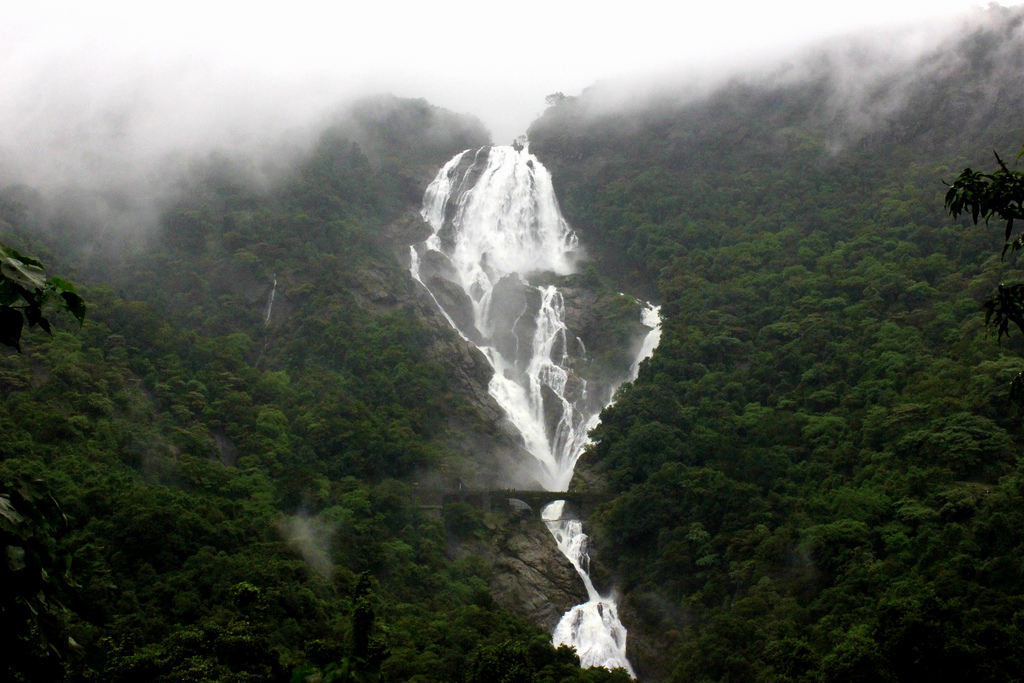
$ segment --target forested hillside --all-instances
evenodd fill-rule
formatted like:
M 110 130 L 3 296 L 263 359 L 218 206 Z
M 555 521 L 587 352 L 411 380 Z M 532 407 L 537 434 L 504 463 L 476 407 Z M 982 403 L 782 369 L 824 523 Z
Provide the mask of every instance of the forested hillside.
M 629 361 L 601 337 L 630 337 L 639 308 L 618 290 L 661 304 L 663 327 L 659 349 L 604 413 L 573 485 L 606 488 L 616 497 L 585 522 L 595 541 L 592 577 L 618 592 L 631 660 L 642 681 L 1010 681 L 1024 678 L 1024 491 L 1022 409 L 1009 400 L 1009 381 L 1024 369 L 1024 337 L 996 340 L 981 307 L 1000 281 L 1021 280 L 1016 251 L 1001 259 L 1002 229 L 949 218 L 942 205 L 945 186 L 963 167 L 994 168 L 993 148 L 1011 160 L 1024 143 L 1024 12 L 994 7 L 913 60 L 851 38 L 813 50 L 776 71 L 731 79 L 709 93 L 673 83 L 615 102 L 614 84 L 559 98 L 529 130 L 530 148 L 552 173 L 559 201 L 591 262 L 558 281 L 610 295 L 579 324 L 594 329 L 593 359 L 614 365 Z M 347 107 L 304 149 L 264 178 L 244 160 L 215 155 L 167 171 L 182 181 L 155 209 L 156 225 L 120 233 L 69 194 L 56 204 L 32 187 L 0 187 L 0 242 L 43 260 L 48 272 L 73 281 L 88 306 L 84 325 L 50 310 L 54 334 L 26 329 L 20 352 L 0 346 L 0 653 L 0 681 L 624 682 L 624 670 L 578 669 L 579 659 L 538 627 L 587 594 L 541 524 L 457 504 L 428 515 L 416 496 L 430 486 L 498 486 L 514 480 L 525 451 L 486 387 L 493 371 L 480 351 L 463 341 L 408 272 L 409 246 L 427 236 L 418 212 L 427 182 L 456 152 L 489 143 L 481 122 L 416 101 L 380 96 Z
M 485 360 L 459 350 L 457 336 L 421 295 L 394 254 L 412 230 L 425 183 L 453 153 L 489 141 L 480 123 L 416 101 L 377 98 L 353 106 L 274 187 L 253 183 L 241 164 L 217 157 L 198 165 L 161 212 L 159 227 L 140 251 L 119 251 L 117 235 L 101 235 L 67 208 L 56 215 L 31 188 L 7 187 L 0 195 L 0 241 L 43 259 L 49 271 L 74 280 L 89 306 L 85 326 L 58 320 L 52 339 L 38 330 L 24 333 L 22 353 L 0 350 L 0 540 L 7 544 L 0 679 L 19 681 L 285 681 L 293 680 L 486 681 L 498 663 L 554 681 L 619 680 L 610 671 L 581 671 L 572 651 L 552 649 L 548 635 L 497 606 L 488 591 L 489 562 L 448 552 L 458 538 L 486 546 L 502 528 L 457 505 L 439 518 L 426 515 L 411 492 L 424 477 L 499 473 L 503 435 L 481 394 L 490 376 Z M 48 507 L 48 489 L 64 511 Z M 63 580 L 68 559 L 72 588 Z
M 663 337 L 657 352 L 604 415 L 585 460 L 590 473 L 620 495 L 594 523 L 599 559 L 622 592 L 632 657 L 641 679 L 683 681 L 827 681 L 1020 680 L 1024 647 L 1024 491 L 1022 413 L 1008 398 L 1009 381 L 1024 367 L 1020 335 L 999 345 L 980 308 L 1000 280 L 1019 278 L 1016 255 L 999 258 L 1003 230 L 952 220 L 943 210 L 944 185 L 964 167 L 994 168 L 993 147 L 1012 159 L 1024 139 L 1024 42 L 1021 12 L 996 8 L 903 70 L 874 69 L 869 56 L 841 45 L 812 54 L 805 74 L 733 80 L 706 98 L 686 98 L 667 89 L 624 110 L 603 106 L 601 89 L 557 101 L 530 129 L 531 148 L 552 172 L 563 209 L 602 269 L 663 304 Z

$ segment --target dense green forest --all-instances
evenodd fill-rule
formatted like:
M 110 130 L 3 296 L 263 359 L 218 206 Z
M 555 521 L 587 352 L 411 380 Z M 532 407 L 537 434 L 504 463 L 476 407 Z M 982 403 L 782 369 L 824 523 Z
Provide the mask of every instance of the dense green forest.
M 481 421 L 453 384 L 451 367 L 427 352 L 437 335 L 410 304 L 413 283 L 394 256 L 387 228 L 419 205 L 425 183 L 453 153 L 489 142 L 479 122 L 415 101 L 379 98 L 355 104 L 273 188 L 253 183 L 244 166 L 216 156 L 201 165 L 163 208 L 158 229 L 134 252 L 118 248 L 68 210 L 54 214 L 31 188 L 11 187 L 0 193 L 0 240 L 76 283 L 89 308 L 84 326 L 52 311 L 53 336 L 25 328 L 20 351 L 0 350 L 0 540 L 7 549 L 0 617 L 4 624 L 0 679 L 15 681 L 492 681 L 613 681 L 624 676 L 603 670 L 582 671 L 572 650 L 552 648 L 549 635 L 496 606 L 488 591 L 489 564 L 477 557 L 454 559 L 447 551 L 453 537 L 486 538 L 498 523 L 456 506 L 439 517 L 426 515 L 410 492 L 418 476 L 470 456 L 458 447 L 459 427 Z
M 736 79 L 700 101 L 667 91 L 617 112 L 603 108 L 600 88 L 558 101 L 530 129 L 531 148 L 552 172 L 563 209 L 602 267 L 661 302 L 664 324 L 660 349 L 603 416 L 585 461 L 619 496 L 594 523 L 599 559 L 621 591 L 634 663 L 642 679 L 680 681 L 1011 681 L 1024 677 L 1024 490 L 1022 412 L 1009 398 L 1009 382 L 1024 366 L 1020 335 L 998 342 L 981 309 L 1000 281 L 1020 279 L 1016 252 L 999 259 L 1004 229 L 950 219 L 943 207 L 944 184 L 965 167 L 994 169 L 993 148 L 1012 159 L 1021 148 L 1024 77 L 1022 12 L 997 9 L 912 66 L 913 79 L 897 73 L 867 81 L 858 101 L 843 90 L 840 50 L 822 49 L 803 78 Z
M 855 44 L 824 47 L 805 57 L 806 70 L 733 79 L 707 96 L 667 87 L 610 108 L 601 87 L 558 99 L 529 130 L 532 150 L 552 172 L 563 210 L 595 263 L 576 276 L 662 304 L 661 346 L 606 412 L 581 463 L 588 486 L 605 486 L 617 496 L 586 523 L 595 540 L 594 575 L 618 592 L 632 662 L 644 681 L 1014 681 L 1024 676 L 1024 491 L 1022 411 L 1009 397 L 1009 383 L 1024 367 L 1024 338 L 986 328 L 983 304 L 1001 282 L 1019 280 L 1018 251 L 1000 257 L 1003 229 L 950 218 L 943 206 L 944 187 L 965 167 L 994 169 L 993 148 L 1012 159 L 1024 139 L 1024 13 L 996 8 L 912 64 L 875 68 Z M 25 328 L 17 350 L 0 345 L 0 609 L 3 681 L 353 681 L 489 683 L 624 682 L 624 671 L 579 670 L 576 654 L 497 602 L 492 587 L 497 538 L 515 534 L 519 520 L 455 504 L 428 515 L 415 498 L 420 482 L 498 471 L 484 445 L 506 438 L 473 389 L 490 376 L 438 314 L 424 305 L 401 259 L 422 228 L 415 216 L 427 181 L 454 153 L 489 142 L 481 123 L 416 101 L 381 96 L 352 105 L 274 181 L 257 180 L 244 161 L 215 155 L 192 166 L 152 227 L 127 238 L 23 185 L 0 188 L 0 244 L 34 257 L 85 303 L 65 298 L 74 317 L 46 308 L 53 333 Z M 866 75 L 851 84 L 849 59 Z

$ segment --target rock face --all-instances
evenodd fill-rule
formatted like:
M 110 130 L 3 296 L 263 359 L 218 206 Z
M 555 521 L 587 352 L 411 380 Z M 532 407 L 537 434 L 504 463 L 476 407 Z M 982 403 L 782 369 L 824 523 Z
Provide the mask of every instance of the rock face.
M 430 249 L 423 249 L 420 252 L 420 274 L 422 279 L 427 280 L 439 277 L 456 284 L 459 280 L 459 276 L 454 266 L 448 257 L 444 254 L 438 251 Z
M 593 459 L 592 451 L 588 449 L 583 452 L 577 461 L 568 490 L 574 492 L 608 493 L 609 488 L 606 474 Z
M 606 291 L 596 292 L 585 286 L 574 283 L 562 287 L 566 323 L 578 341 L 585 344 L 585 362 L 593 367 L 587 368 L 587 374 L 593 377 L 620 380 L 628 378 L 631 366 L 649 329 L 642 325 L 641 306 L 631 297 Z M 583 279 L 570 277 L 578 282 Z
M 439 276 L 435 276 L 426 281 L 439 306 L 441 306 L 462 333 L 473 342 L 479 344 L 482 340 L 481 336 L 475 325 L 472 301 L 460 286 Z
M 429 225 L 422 219 L 417 211 L 410 210 L 384 228 L 384 234 L 389 243 L 395 247 L 407 251 L 408 247 L 424 240 L 430 235 L 432 231 Z
M 541 305 L 541 296 L 539 292 L 523 283 L 515 274 L 505 276 L 496 283 L 492 291 L 488 320 L 485 325 L 491 335 L 489 342 L 496 347 L 505 358 L 514 359 L 518 371 L 525 370 L 531 355 L 532 343 L 536 330 L 536 317 Z
M 493 568 L 489 581 L 490 593 L 496 603 L 548 632 L 552 632 L 566 611 L 587 600 L 586 589 L 579 575 L 566 558 L 558 549 L 551 534 L 541 521 L 534 519 L 515 521 L 515 515 L 510 515 L 509 520 L 498 525 L 488 524 L 494 535 L 493 540 L 488 544 L 478 541 L 459 544 L 453 548 L 453 555 L 460 556 L 474 554 L 483 557 Z

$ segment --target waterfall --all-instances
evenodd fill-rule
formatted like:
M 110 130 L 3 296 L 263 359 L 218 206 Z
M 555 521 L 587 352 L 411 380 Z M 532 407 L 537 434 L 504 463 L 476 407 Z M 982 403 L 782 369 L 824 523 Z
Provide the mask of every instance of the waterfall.
M 264 328 L 269 324 L 271 318 L 273 305 L 277 287 L 276 272 L 272 277 L 272 288 L 269 297 L 265 313 Z
M 635 674 L 626 656 L 626 640 L 627 632 L 618 617 L 616 601 L 610 596 L 602 596 L 597 592 L 589 575 L 588 537 L 583 533 L 581 521 L 573 519 L 562 519 L 564 501 L 557 501 L 544 508 L 543 518 L 554 536 L 559 549 L 570 561 L 583 579 L 588 595 L 588 601 L 571 609 L 562 617 L 553 634 L 554 645 L 568 644 L 575 648 L 583 667 L 601 666 L 610 669 L 623 668 L 635 679 Z
M 642 316 L 642 321 L 644 325 L 650 329 L 643 341 L 638 355 L 631 368 L 630 381 L 635 380 L 639 373 L 640 364 L 652 355 L 654 351 L 660 342 L 661 334 L 661 325 L 660 306 L 654 306 L 649 304 L 643 309 Z
M 549 173 L 527 149 L 498 146 L 464 151 L 446 163 L 425 192 L 422 214 L 433 234 L 411 249 L 411 276 L 426 287 L 450 324 L 468 341 L 477 345 L 495 369 L 488 390 L 521 434 L 527 450 L 536 458 L 535 479 L 545 490 L 566 491 L 576 463 L 603 406 L 592 397 L 611 396 L 615 386 L 594 386 L 571 373 L 572 360 L 587 353 L 583 341 L 571 335 L 566 324 L 565 297 L 555 284 L 531 284 L 530 278 L 542 273 L 564 276 L 573 272 L 579 249 L 577 237 L 561 215 Z M 562 619 L 553 636 L 555 643 L 575 645 L 583 666 L 623 667 L 634 674 L 625 654 L 626 630 L 618 619 L 614 598 L 600 596 L 589 579 L 585 537 L 579 520 L 561 519 L 562 504 L 556 503 L 545 510 L 545 519 L 560 549 L 579 572 L 588 591 L 589 601 L 572 609 Z M 646 307 L 643 322 L 650 328 L 633 368 L 632 380 L 641 361 L 657 346 L 660 324 L 657 307 Z
M 263 344 L 261 348 L 260 354 L 253 367 L 258 368 L 261 362 L 269 343 L 269 337 L 267 328 L 271 319 L 274 300 L 275 299 L 277 282 L 276 273 L 271 276 L 272 282 L 272 287 L 269 296 L 264 316 L 263 331 Z
M 590 577 L 589 556 L 589 540 L 579 520 L 563 517 L 564 501 L 556 501 L 545 508 L 542 517 L 555 538 L 559 548 L 577 570 L 584 582 L 588 595 L 588 602 L 574 607 L 562 617 L 553 634 L 553 641 L 556 645 L 567 644 L 576 648 L 583 667 L 600 666 L 611 669 L 623 667 L 635 679 L 635 673 L 626 656 L 626 630 L 619 620 L 614 596 L 602 596 L 596 590 Z M 631 370 L 630 380 L 636 380 L 641 362 L 652 355 L 660 340 L 661 332 L 660 307 L 648 304 L 643 311 L 643 324 L 651 329 L 645 336 Z

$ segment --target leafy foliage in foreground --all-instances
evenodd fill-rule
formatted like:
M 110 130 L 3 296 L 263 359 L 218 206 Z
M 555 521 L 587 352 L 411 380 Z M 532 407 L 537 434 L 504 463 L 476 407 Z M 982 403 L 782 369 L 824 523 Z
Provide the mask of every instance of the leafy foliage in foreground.
M 61 664 L 74 650 L 75 645 L 64 631 L 61 617 L 68 609 L 63 603 L 74 596 L 76 585 L 69 572 L 72 557 L 58 549 L 56 539 L 67 526 L 67 520 L 58 503 L 39 480 L 18 477 L 0 492 L 0 547 L 4 551 L 0 561 L 0 618 L 3 622 L 7 652 L 4 658 L 2 671 L 6 680 L 16 679 L 20 672 L 35 669 L 52 678 L 61 677 Z
M 1009 251 L 1018 251 L 1024 244 L 1024 235 L 1013 236 L 1013 225 L 1015 220 L 1024 219 L 1024 172 L 1010 169 L 997 153 L 995 155 L 999 168 L 992 173 L 977 172 L 969 168 L 963 170 L 950 186 L 945 199 L 946 208 L 954 218 L 968 212 L 976 226 L 981 218 L 987 223 L 994 217 L 1006 222 L 1002 257 Z M 1024 334 L 1024 283 L 1007 284 L 999 283 L 996 294 L 984 302 L 986 323 L 996 328 L 998 341 L 1009 334 L 1009 326 L 1012 322 Z M 1020 373 L 1011 383 L 1010 398 L 1024 406 L 1024 373 Z
M 81 325 L 84 321 L 86 306 L 84 301 L 77 293 L 73 284 L 58 277 L 46 278 L 43 264 L 37 259 L 23 255 L 14 249 L 0 242 L 0 344 L 20 350 L 20 340 L 26 320 L 30 328 L 37 325 L 49 334 L 52 334 L 50 323 L 43 315 L 43 308 L 49 300 L 58 300 L 62 308 L 72 315 Z
M 998 236 L 968 225 L 951 225 L 943 210 L 942 183 L 988 148 L 1019 144 L 1021 14 L 1013 11 L 918 64 L 920 76 L 902 85 L 905 104 L 857 135 L 844 135 L 844 121 L 825 118 L 837 88 L 827 77 L 773 86 L 735 82 L 700 102 L 656 101 L 621 116 L 592 114 L 587 96 L 559 101 L 530 131 L 532 149 L 552 171 L 566 216 L 598 252 L 602 267 L 659 294 L 665 318 L 661 347 L 602 417 L 597 443 L 583 459 L 602 472 L 619 496 L 597 522 L 598 558 L 617 579 L 640 676 L 678 681 L 1020 680 L 1024 647 L 1024 585 L 1018 559 L 1024 554 L 1024 474 L 1021 470 L 1021 414 L 1006 398 L 1007 383 L 1022 369 L 1020 338 L 995 345 L 980 310 L 1002 276 Z M 965 84 L 988 88 L 999 97 L 970 106 Z M 958 68 L 930 70 L 928 59 Z

